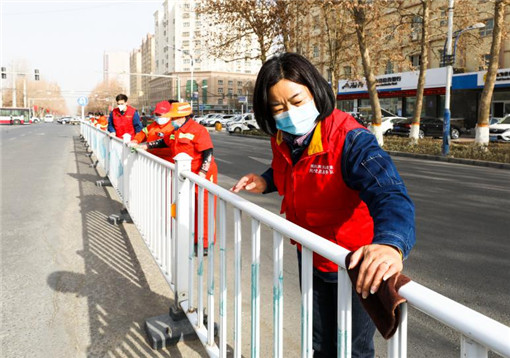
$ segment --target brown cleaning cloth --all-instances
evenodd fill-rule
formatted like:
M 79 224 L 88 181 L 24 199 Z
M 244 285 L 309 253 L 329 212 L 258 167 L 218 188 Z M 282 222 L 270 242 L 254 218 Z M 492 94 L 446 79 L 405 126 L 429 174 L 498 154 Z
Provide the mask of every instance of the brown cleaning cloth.
M 382 282 L 378 290 L 375 294 L 369 294 L 367 298 L 363 299 L 361 294 L 357 294 L 364 308 L 371 318 L 378 330 L 385 339 L 391 338 L 397 330 L 399 324 L 401 311 L 399 305 L 407 300 L 398 294 L 398 289 L 412 280 L 406 276 L 401 274 L 395 274 L 386 281 Z M 347 271 L 354 289 L 355 288 L 361 262 L 357 266 L 352 269 Z M 352 252 L 347 255 L 344 266 L 349 267 L 350 260 Z

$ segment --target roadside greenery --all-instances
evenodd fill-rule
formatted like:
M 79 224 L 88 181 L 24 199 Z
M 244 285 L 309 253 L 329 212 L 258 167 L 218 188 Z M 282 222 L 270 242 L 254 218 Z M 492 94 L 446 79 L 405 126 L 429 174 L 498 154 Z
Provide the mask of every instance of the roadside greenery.
M 475 146 L 473 141 L 467 142 L 461 139 L 457 141 L 452 141 L 450 145 L 450 152 L 449 157 L 476 160 L 506 163 L 510 163 L 510 143 L 490 143 L 487 148 Z M 427 138 L 421 139 L 418 145 L 411 145 L 409 138 L 404 137 L 386 136 L 383 149 L 390 152 L 394 151 L 438 156 L 442 156 L 442 139 L 437 139 Z M 243 135 L 264 136 L 269 137 L 264 133 L 257 130 L 243 131 Z

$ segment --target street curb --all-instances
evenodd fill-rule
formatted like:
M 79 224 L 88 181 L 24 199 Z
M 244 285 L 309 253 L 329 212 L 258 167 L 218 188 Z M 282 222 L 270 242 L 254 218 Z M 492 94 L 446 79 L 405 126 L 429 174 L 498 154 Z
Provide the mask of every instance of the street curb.
M 412 153 L 393 151 L 385 151 L 392 156 L 404 157 L 427 160 L 436 161 L 447 162 L 461 164 L 471 165 L 476 166 L 489 167 L 499 169 L 510 170 L 510 163 L 504 163 L 485 161 L 469 159 L 448 157 L 439 156 L 433 155 Z M 234 134 L 233 133 L 229 135 L 243 137 L 247 137 L 251 138 L 269 140 L 271 137 L 250 135 Z

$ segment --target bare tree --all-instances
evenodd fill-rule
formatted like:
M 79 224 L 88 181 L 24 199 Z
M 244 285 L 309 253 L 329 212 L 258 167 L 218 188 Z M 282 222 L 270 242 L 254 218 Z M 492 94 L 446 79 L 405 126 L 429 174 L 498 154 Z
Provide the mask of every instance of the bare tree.
M 502 35 L 503 31 L 505 11 L 505 7 L 510 1 L 510 0 L 495 0 L 494 17 L 494 24 L 489 64 L 485 82 L 481 97 L 475 138 L 475 145 L 486 147 L 489 142 L 489 122 L 490 106 L 496 78 L 497 74 Z
M 418 144 L 419 136 L 420 120 L 423 102 L 423 98 L 425 83 L 426 72 L 428 64 L 428 55 L 430 46 L 429 39 L 430 12 L 431 0 L 421 0 L 422 18 L 421 27 L 420 56 L 421 60 L 419 68 L 419 73 L 416 97 L 416 101 L 412 120 L 410 133 L 409 135 L 411 144 Z
M 275 20 L 275 1 L 244 0 L 240 1 L 204 0 L 197 9 L 197 13 L 206 17 L 214 26 L 212 31 L 207 35 L 209 39 L 208 44 L 208 50 L 211 55 L 226 61 L 233 61 L 243 59 L 260 59 L 263 63 L 270 56 L 276 42 L 276 24 L 281 23 Z M 239 45 L 251 43 L 254 36 L 258 45 L 257 51 L 247 51 L 246 46 Z M 279 1 L 276 3 L 281 3 L 284 1 Z M 280 9 L 283 5 L 279 4 Z
M 124 89 L 118 81 L 114 79 L 115 80 L 103 81 L 94 87 L 89 96 L 89 102 L 85 109 L 86 112 L 91 112 L 95 113 L 98 112 L 108 114 L 110 108 L 115 105 L 115 96 L 121 93 L 124 93 Z
M 343 2 L 343 3 L 350 12 L 351 15 L 354 22 L 362 64 L 372 110 L 372 130 L 380 146 L 383 146 L 384 142 L 381 127 L 381 109 L 376 86 L 377 84 L 372 65 L 368 44 L 367 33 L 367 29 L 369 25 L 369 20 L 366 13 L 375 10 L 376 4 L 370 0 L 355 0 L 351 1 L 347 0 Z

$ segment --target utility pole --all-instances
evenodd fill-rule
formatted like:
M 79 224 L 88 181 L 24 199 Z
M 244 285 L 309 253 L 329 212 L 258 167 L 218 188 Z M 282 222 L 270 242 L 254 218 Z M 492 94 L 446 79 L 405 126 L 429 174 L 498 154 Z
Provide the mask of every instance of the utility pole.
M 449 0 L 448 13 L 448 27 L 446 48 L 447 70 L 446 78 L 445 99 L 445 104 L 443 124 L 443 139 L 442 152 L 443 156 L 447 156 L 449 154 L 450 138 L 450 118 L 451 114 L 450 109 L 450 98 L 452 78 L 453 73 L 452 48 L 453 22 L 454 0 Z

